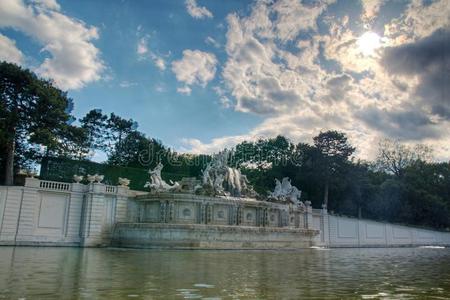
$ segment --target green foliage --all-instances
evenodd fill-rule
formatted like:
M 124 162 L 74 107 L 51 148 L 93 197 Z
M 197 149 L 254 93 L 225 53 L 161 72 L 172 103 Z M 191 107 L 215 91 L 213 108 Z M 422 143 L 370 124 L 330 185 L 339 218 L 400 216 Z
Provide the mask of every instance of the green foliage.
M 313 145 L 302 143 L 293 146 L 285 137 L 277 137 L 278 141 L 287 141 L 275 143 L 275 139 L 259 140 L 255 142 L 243 142 L 236 146 L 236 163 L 248 177 L 258 193 L 265 194 L 274 187 L 274 178 L 290 177 L 293 184 L 303 191 L 303 200 L 311 200 L 314 207 L 319 207 L 325 202 L 326 184 L 328 182 L 328 209 L 335 213 L 415 225 L 443 228 L 450 228 L 450 163 L 428 163 L 424 159 L 430 150 L 420 146 L 408 148 L 405 146 L 397 147 L 394 157 L 398 160 L 396 164 L 401 172 L 395 173 L 388 169 L 372 168 L 373 164 L 349 159 L 356 149 L 349 144 L 345 134 L 330 130 L 315 137 Z M 402 152 L 397 149 L 408 150 Z
M 66 158 L 45 157 L 42 161 L 40 174 L 40 178 L 44 180 L 49 180 L 67 182 L 72 182 L 74 174 L 86 176 L 88 174 L 101 174 L 105 176 L 104 181 L 105 184 L 116 185 L 118 184 L 118 177 L 128 178 L 131 182 L 129 187 L 134 190 L 148 191 L 149 190 L 144 188 L 145 183 L 149 180 L 148 169 L 127 167 L 112 165 L 101 163 L 97 163 L 87 160 L 73 160 Z M 186 169 L 176 169 L 164 168 L 162 174 L 164 180 L 180 181 L 184 177 L 194 177 L 198 175 L 198 173 L 188 173 L 192 170 Z M 84 182 L 86 183 L 86 178 Z
M 85 142 L 88 148 L 92 150 L 103 150 L 106 139 L 107 116 L 102 114 L 102 110 L 98 109 L 93 109 L 86 114 L 83 118 L 79 120 L 82 128 L 86 132 L 86 137 Z
M 61 151 L 60 136 L 66 129 L 71 118 L 70 114 L 71 102 L 66 93 L 53 86 L 52 82 L 38 78 L 35 74 L 14 64 L 1 61 L 0 66 L 0 141 L 4 151 L 2 155 L 2 169 L 4 173 L 4 182 L 8 185 L 13 183 L 13 169 L 19 167 L 18 162 L 25 164 L 34 157 L 39 155 L 39 149 L 38 145 L 45 146 L 47 153 Z

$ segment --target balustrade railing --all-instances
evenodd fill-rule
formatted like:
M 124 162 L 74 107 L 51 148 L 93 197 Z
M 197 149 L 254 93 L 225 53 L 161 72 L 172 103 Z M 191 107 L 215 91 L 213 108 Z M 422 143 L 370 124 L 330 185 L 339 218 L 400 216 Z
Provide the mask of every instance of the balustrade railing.
M 105 187 L 105 192 L 108 193 L 116 193 L 117 191 L 117 186 L 107 185 Z
M 66 183 L 60 182 L 50 181 L 40 180 L 39 187 L 43 189 L 57 190 L 60 191 L 70 191 L 71 189 L 71 185 L 70 183 Z

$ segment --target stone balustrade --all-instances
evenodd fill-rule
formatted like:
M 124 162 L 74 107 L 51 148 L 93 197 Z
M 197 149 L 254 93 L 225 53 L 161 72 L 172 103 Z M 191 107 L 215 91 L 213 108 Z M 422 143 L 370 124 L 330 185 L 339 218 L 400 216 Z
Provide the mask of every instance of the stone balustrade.
M 17 245 L 58 245 L 95 246 L 108 244 L 113 227 L 115 223 L 125 221 L 127 216 L 127 204 L 128 198 L 131 193 L 128 187 L 107 185 L 100 183 L 92 183 L 86 184 L 61 182 L 44 180 L 28 177 L 25 181 L 25 186 L 0 186 L 0 244 Z

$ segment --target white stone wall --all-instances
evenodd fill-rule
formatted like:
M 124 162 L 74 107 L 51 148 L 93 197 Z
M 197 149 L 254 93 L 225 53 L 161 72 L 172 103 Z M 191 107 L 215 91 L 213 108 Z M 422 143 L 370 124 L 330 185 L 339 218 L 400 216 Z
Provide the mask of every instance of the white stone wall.
M 318 210 L 314 210 L 313 217 L 314 228 L 320 230 L 321 234 L 315 240 L 316 245 L 332 247 L 390 247 L 413 246 L 438 245 L 450 246 L 450 233 L 430 230 L 369 220 L 330 215 L 326 214 L 326 211 Z
M 116 222 L 160 222 L 160 213 L 158 204 L 151 203 L 143 210 L 139 208 L 135 201 L 127 201 L 139 193 L 124 187 L 108 186 L 101 184 L 93 184 L 87 185 L 45 181 L 31 178 L 27 178 L 25 186 L 0 186 L 0 245 L 39 245 L 94 246 L 109 244 L 112 231 Z M 312 213 L 300 214 L 292 220 L 287 220 L 290 225 L 299 223 L 301 228 L 309 227 L 320 231 L 320 235 L 314 237 L 314 245 L 334 247 L 384 247 L 434 245 L 450 245 L 450 233 L 423 229 L 367 220 L 330 215 L 324 210 L 312 210 Z M 211 224 L 224 225 L 228 223 L 232 224 L 237 220 L 231 220 L 230 216 L 236 215 L 235 206 L 220 205 L 211 207 Z M 200 208 L 186 202 L 186 207 L 176 206 L 173 212 L 175 223 L 193 223 L 189 218 L 199 218 Z M 242 225 L 254 226 L 259 212 L 255 209 L 242 209 Z M 282 217 L 279 211 L 271 210 L 267 213 L 269 227 L 278 227 Z M 186 208 L 190 208 L 190 213 L 182 213 Z M 252 214 L 252 218 L 246 219 L 248 213 Z
M 109 243 L 111 233 L 115 223 L 125 221 L 127 216 L 128 188 L 95 184 L 86 185 L 47 181 L 43 181 L 33 178 L 27 178 L 24 186 L 0 186 L 0 245 L 54 245 L 77 246 L 95 246 Z

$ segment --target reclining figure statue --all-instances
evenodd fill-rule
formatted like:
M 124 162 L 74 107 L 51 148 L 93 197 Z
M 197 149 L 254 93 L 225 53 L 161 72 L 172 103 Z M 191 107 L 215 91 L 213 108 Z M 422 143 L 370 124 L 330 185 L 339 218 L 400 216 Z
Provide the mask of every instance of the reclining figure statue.
M 152 190 L 154 190 L 158 192 L 168 192 L 179 191 L 181 188 L 180 184 L 177 182 L 170 184 L 167 183 L 162 179 L 161 174 L 161 170 L 163 169 L 163 165 L 162 163 L 158 163 L 158 164 L 152 171 L 151 168 L 148 172 L 150 175 L 150 182 L 146 182 L 145 186 L 143 187 L 148 187 Z

